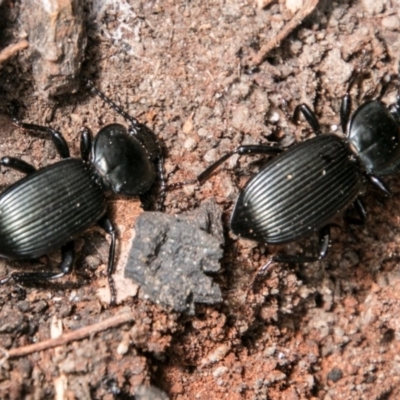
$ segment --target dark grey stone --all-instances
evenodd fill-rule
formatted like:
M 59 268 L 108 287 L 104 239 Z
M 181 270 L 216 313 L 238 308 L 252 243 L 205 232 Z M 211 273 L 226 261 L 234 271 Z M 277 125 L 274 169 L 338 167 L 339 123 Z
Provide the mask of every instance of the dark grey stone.
M 336 382 L 340 380 L 343 376 L 343 374 L 342 370 L 336 367 L 335 367 L 328 373 L 327 378 L 327 379 L 333 381 L 331 382 Z
M 220 289 L 206 273 L 217 273 L 220 269 L 220 260 L 223 254 L 222 246 L 224 241 L 221 219 L 221 210 L 213 200 L 205 202 L 198 210 L 176 216 L 158 212 L 146 212 L 139 216 L 135 225 L 136 236 L 133 241 L 125 271 L 125 277 L 133 279 L 140 284 L 148 297 L 153 301 L 169 307 L 179 312 L 194 313 L 195 303 L 201 303 L 212 304 L 220 302 L 222 298 Z

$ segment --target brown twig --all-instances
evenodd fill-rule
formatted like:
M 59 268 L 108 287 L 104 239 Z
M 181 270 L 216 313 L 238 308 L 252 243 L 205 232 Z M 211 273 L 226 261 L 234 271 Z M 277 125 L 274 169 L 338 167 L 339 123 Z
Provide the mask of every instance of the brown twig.
M 271 4 L 271 3 L 275 1 L 276 0 L 257 0 L 257 4 L 260 9 L 265 8 Z
M 29 44 L 27 40 L 23 40 L 19 42 L 8 46 L 2 50 L 1 49 L 0 56 L 0 65 L 4 62 L 6 61 L 19 51 L 24 49 L 28 47 Z
M 5 351 L 6 355 L 5 358 L 14 358 L 24 356 L 33 353 L 64 345 L 70 342 L 80 340 L 110 328 L 118 326 L 124 323 L 130 322 L 134 320 L 134 315 L 131 313 L 124 313 L 114 316 L 102 321 L 68 333 L 62 335 L 56 338 L 45 340 L 41 342 Z
M 279 46 L 284 39 L 295 29 L 302 23 L 304 19 L 314 11 L 318 4 L 320 0 L 308 0 L 304 7 L 297 12 L 293 19 L 289 21 L 277 35 L 267 43 L 261 47 L 259 51 L 252 59 L 252 65 L 256 66 L 260 65 L 265 59 L 269 52 L 273 49 Z

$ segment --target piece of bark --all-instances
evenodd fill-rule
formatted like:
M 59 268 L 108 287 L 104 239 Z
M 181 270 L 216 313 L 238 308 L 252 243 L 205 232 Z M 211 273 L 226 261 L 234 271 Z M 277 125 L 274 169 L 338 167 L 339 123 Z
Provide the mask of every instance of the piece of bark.
M 84 28 L 83 3 L 78 0 L 48 0 L 44 1 L 29 0 L 25 1 L 24 21 L 29 37 L 29 47 L 32 60 L 32 69 L 39 94 L 44 98 L 62 94 L 76 92 L 79 82 L 78 77 L 83 59 L 87 41 Z

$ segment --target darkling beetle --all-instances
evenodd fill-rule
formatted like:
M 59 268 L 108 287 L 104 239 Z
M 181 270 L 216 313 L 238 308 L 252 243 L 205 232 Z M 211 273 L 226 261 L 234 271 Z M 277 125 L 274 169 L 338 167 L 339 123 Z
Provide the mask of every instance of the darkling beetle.
M 107 233 L 111 235 L 107 272 L 110 290 L 110 303 L 115 304 L 116 292 L 112 277 L 114 266 L 116 238 L 115 227 L 107 215 L 106 192 L 130 196 L 143 196 L 149 191 L 158 175 L 160 180 L 160 190 L 159 209 L 165 197 L 165 183 L 163 175 L 163 160 L 160 146 L 152 132 L 124 111 L 93 86 L 92 82 L 87 82 L 87 87 L 107 103 L 129 123 L 129 129 L 118 123 L 109 124 L 101 128 L 93 141 L 88 129 L 82 129 L 80 146 L 81 158 L 71 158 L 67 143 L 61 133 L 51 128 L 22 122 L 13 117 L 13 121 L 20 127 L 27 130 L 42 132 L 50 136 L 62 160 L 39 170 L 22 160 L 10 157 L 3 157 L 0 161 L 0 166 L 5 166 L 27 174 L 27 176 L 13 184 L 0 194 L 0 257 L 13 260 L 34 259 L 61 247 L 62 258 L 59 272 L 42 271 L 14 272 L 0 280 L 0 285 L 12 280 L 16 282 L 28 282 L 60 278 L 72 271 L 75 256 L 74 251 L 74 239 L 96 222 Z
M 380 177 L 400 171 L 400 95 L 395 103 L 388 107 L 379 100 L 363 102 L 351 116 L 351 103 L 350 90 L 355 80 L 353 77 L 342 100 L 340 114 L 341 127 L 346 137 L 330 134 L 322 134 L 318 120 L 313 111 L 305 104 L 301 104 L 296 107 L 293 119 L 296 121 L 301 113 L 317 136 L 308 140 L 294 145 L 287 150 L 267 145 L 243 145 L 226 154 L 210 166 L 196 178 L 200 185 L 208 179 L 216 168 L 234 154 L 280 154 L 266 164 L 262 170 L 250 179 L 239 194 L 231 216 L 230 225 L 233 232 L 241 237 L 269 244 L 283 244 L 295 241 L 308 236 L 315 231 L 319 231 L 319 252 L 313 256 L 279 254 L 270 258 L 266 264 L 260 269 L 256 277 L 265 272 L 273 262 L 297 263 L 318 261 L 327 255 L 330 238 L 330 222 L 353 203 L 359 217 L 351 222 L 360 223 L 364 222 L 367 216 L 364 205 L 359 197 L 364 186 L 365 178 L 388 196 L 391 193 Z

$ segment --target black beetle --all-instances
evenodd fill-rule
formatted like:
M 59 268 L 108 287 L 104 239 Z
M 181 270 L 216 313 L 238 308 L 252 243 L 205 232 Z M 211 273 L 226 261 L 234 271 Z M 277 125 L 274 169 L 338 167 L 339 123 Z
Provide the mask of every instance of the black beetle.
M 321 134 L 319 123 L 315 115 L 306 104 L 296 106 L 293 119 L 297 120 L 301 112 L 317 136 L 287 149 L 265 145 L 251 145 L 241 146 L 223 156 L 196 178 L 200 184 L 207 180 L 216 168 L 234 154 L 280 154 L 266 164 L 264 168 L 249 180 L 238 196 L 230 221 L 231 230 L 238 236 L 270 244 L 283 244 L 295 241 L 308 236 L 315 231 L 319 231 L 319 253 L 311 256 L 279 254 L 273 257 L 262 267 L 257 275 L 266 271 L 271 262 L 284 262 L 293 263 L 312 262 L 322 259 L 327 253 L 330 236 L 330 222 L 353 203 L 360 217 L 351 221 L 359 224 L 365 221 L 367 214 L 359 196 L 364 186 L 365 178 L 386 194 L 390 196 L 390 191 L 379 177 L 400 171 L 400 97 L 389 108 L 379 100 L 365 102 L 351 115 L 351 104 L 350 89 L 355 79 L 353 78 L 342 100 L 340 114 L 341 126 L 346 138 L 333 134 Z
M 85 128 L 81 134 L 81 159 L 71 158 L 67 143 L 61 133 L 51 128 L 32 124 L 23 123 L 14 118 L 14 122 L 23 129 L 42 132 L 50 135 L 62 160 L 39 170 L 22 160 L 10 157 L 3 157 L 0 161 L 0 165 L 10 167 L 28 175 L 14 184 L 0 194 L 0 256 L 10 260 L 34 259 L 61 247 L 62 254 L 60 272 L 41 271 L 15 272 L 0 280 L 1 285 L 12 279 L 17 282 L 34 281 L 59 278 L 71 272 L 74 261 L 74 239 L 96 222 L 111 236 L 107 273 L 111 296 L 110 304 L 115 303 L 116 295 L 112 277 L 114 266 L 116 235 L 114 225 L 107 216 L 106 192 L 111 192 L 128 196 L 140 196 L 146 194 L 152 186 L 158 173 L 161 183 L 162 201 L 164 197 L 163 159 L 160 146 L 152 132 L 134 118 L 130 116 L 98 90 L 89 82 L 90 90 L 99 96 L 130 123 L 128 130 L 123 125 L 115 123 L 102 127 L 92 142 L 90 131 Z

